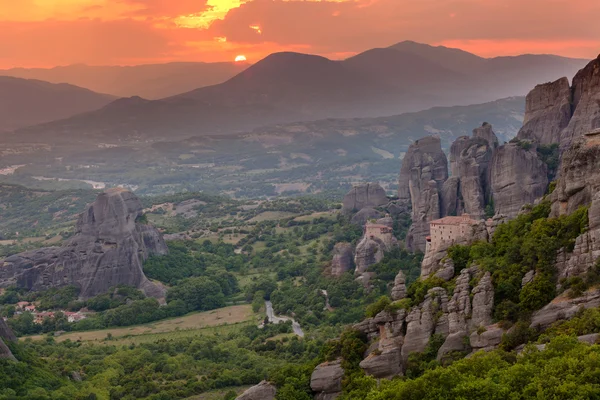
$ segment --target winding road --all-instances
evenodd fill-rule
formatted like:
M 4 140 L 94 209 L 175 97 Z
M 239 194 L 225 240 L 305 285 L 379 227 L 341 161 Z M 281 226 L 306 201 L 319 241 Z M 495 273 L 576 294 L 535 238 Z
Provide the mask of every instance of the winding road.
M 267 316 L 270 323 L 277 324 L 288 321 L 292 320 L 292 327 L 295 334 L 300 337 L 304 337 L 304 333 L 301 328 L 300 324 L 292 318 L 284 316 L 283 317 L 275 315 L 271 301 L 265 301 L 266 311 Z

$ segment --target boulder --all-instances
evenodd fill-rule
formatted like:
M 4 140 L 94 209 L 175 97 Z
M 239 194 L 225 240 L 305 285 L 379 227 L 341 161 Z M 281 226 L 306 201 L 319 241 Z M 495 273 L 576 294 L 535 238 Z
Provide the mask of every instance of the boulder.
M 379 349 L 369 355 L 359 364 L 366 374 L 379 379 L 389 379 L 402 374 L 401 344 L 395 344 L 393 345 L 385 345 L 383 351 Z
M 496 214 L 512 218 L 518 215 L 523 206 L 527 204 L 532 204 L 546 193 L 548 184 L 547 167 L 538 157 L 535 148 L 526 150 L 516 143 L 509 143 L 498 148 L 493 155 L 490 168 L 492 192 Z
M 399 181 L 399 189 L 398 193 L 400 201 L 410 201 L 412 208 L 412 223 L 407 238 L 407 248 L 411 251 L 424 251 L 426 246 L 426 237 L 429 233 L 429 222 L 441 217 L 441 198 L 442 187 L 448 176 L 448 162 L 446 156 L 441 148 L 441 140 L 437 137 L 430 136 L 416 141 L 409 148 L 403 160 Z
M 333 253 L 333 257 L 331 269 L 331 274 L 334 276 L 340 276 L 347 272 L 351 270 L 353 266 L 353 253 L 352 244 L 343 242 L 345 243 L 338 243 L 334 246 Z
M 343 203 L 342 212 L 347 215 L 357 212 L 368 207 L 373 208 L 385 205 L 389 202 L 385 191 L 378 183 L 368 183 L 355 186 L 344 196 Z
M 342 380 L 344 376 L 344 371 L 341 365 L 341 359 L 329 362 L 325 362 L 317 366 L 311 375 L 310 386 L 312 390 L 315 394 L 315 398 L 324 399 L 333 399 L 342 392 Z
M 247 390 L 242 394 L 235 399 L 237 400 L 274 400 L 277 392 L 275 386 L 266 381 L 263 381 L 258 384 L 252 387 Z
M 160 233 L 154 227 L 137 221 L 144 214 L 141 202 L 132 192 L 122 189 L 109 189 L 98 197 L 79 217 L 74 235 L 63 247 L 45 248 L 30 251 L 8 257 L 0 262 L 0 287 L 14 285 L 31 290 L 41 290 L 69 285 L 79 286 L 81 298 L 89 298 L 105 292 L 116 285 L 127 285 L 136 287 L 144 291 L 146 295 L 159 298 L 164 297 L 165 288 L 151 282 L 144 276 L 141 263 L 150 255 L 166 254 L 168 249 Z
M 538 85 L 527 95 L 525 115 L 523 126 L 520 130 L 517 136 L 520 139 L 530 140 L 545 145 L 561 142 L 561 133 L 568 125 L 572 117 L 571 102 L 571 89 L 567 78 L 562 78 L 557 81 Z

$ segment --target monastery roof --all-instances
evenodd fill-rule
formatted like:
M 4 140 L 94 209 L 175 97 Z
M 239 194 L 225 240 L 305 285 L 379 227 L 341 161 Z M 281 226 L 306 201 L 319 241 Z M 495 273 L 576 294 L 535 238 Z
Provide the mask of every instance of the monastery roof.
M 473 225 L 478 222 L 473 219 L 468 214 L 464 214 L 461 216 L 449 216 L 436 220 L 430 222 L 431 225 L 455 225 L 468 224 Z

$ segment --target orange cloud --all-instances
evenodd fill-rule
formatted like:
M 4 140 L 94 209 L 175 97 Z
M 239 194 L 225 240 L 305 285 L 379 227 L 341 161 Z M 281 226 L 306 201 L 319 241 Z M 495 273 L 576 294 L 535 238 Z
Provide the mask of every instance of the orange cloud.
M 552 53 L 591 58 L 600 52 L 600 31 L 596 28 L 600 2 L 596 0 L 441 0 L 139 0 L 0 0 L 0 67 L 25 66 L 45 66 L 74 63 L 103 64 L 130 64 L 169 61 L 208 61 L 229 60 L 237 54 L 245 54 L 251 62 L 274 51 L 296 50 L 336 57 L 350 55 L 369 48 L 386 46 L 405 39 L 459 47 L 486 56 L 526 53 Z

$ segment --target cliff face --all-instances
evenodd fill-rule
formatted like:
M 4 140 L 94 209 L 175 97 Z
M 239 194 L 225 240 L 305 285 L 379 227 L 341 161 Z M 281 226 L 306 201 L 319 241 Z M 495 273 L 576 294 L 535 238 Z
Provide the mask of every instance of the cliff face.
M 490 168 L 492 192 L 496 214 L 512 218 L 516 216 L 525 204 L 532 204 L 544 195 L 548 186 L 547 167 L 538 157 L 535 149 L 525 150 L 515 143 L 509 143 L 499 148 L 493 155 Z
M 81 288 L 80 296 L 85 299 L 107 291 L 111 287 L 121 284 L 138 287 L 151 297 L 164 297 L 164 289 L 148 280 L 142 271 L 142 262 L 151 254 L 166 254 L 168 250 L 159 232 L 153 227 L 135 222 L 143 214 L 141 202 L 132 192 L 119 189 L 112 189 L 99 195 L 94 203 L 80 216 L 76 226 L 76 233 L 63 247 L 39 249 L 11 256 L 0 262 L 0 286 L 16 285 L 32 290 L 41 290 L 73 284 Z
M 334 247 L 333 252 L 333 256 L 331 268 L 331 275 L 336 276 L 341 276 L 346 272 L 352 269 L 353 265 L 353 251 L 351 243 L 337 243 Z
M 373 265 L 381 261 L 384 257 L 386 252 L 393 250 L 398 244 L 397 240 L 394 236 L 392 231 L 393 221 L 391 217 L 387 216 L 377 220 L 375 223 L 369 222 L 365 225 L 363 237 L 356 246 L 354 262 L 356 266 L 355 275 L 362 278 L 363 283 L 366 285 L 369 280 L 368 268 Z
M 560 279 L 580 275 L 586 272 L 595 265 L 596 260 L 600 257 L 600 135 L 596 134 L 585 135 L 574 143 L 564 155 L 561 165 L 559 178 L 556 188 L 550 197 L 552 202 L 552 216 L 569 215 L 582 206 L 588 206 L 588 230 L 576 238 L 575 245 L 571 253 L 564 250 L 558 253 L 556 264 Z
M 486 205 L 489 203 L 491 195 L 490 172 L 489 167 L 494 153 L 499 143 L 490 124 L 484 123 L 482 127 L 474 129 L 472 137 L 463 136 L 457 139 L 452 145 L 450 151 L 450 163 L 452 177 L 443 185 L 442 208 L 449 215 L 459 215 L 465 212 L 476 218 L 483 217 Z
M 412 251 L 418 250 L 424 251 L 426 246 L 425 239 L 429 232 L 429 222 L 441 216 L 441 195 L 443 184 L 448 178 L 448 162 L 446 156 L 442 150 L 440 139 L 435 137 L 427 137 L 416 141 L 411 145 L 403 160 L 399 181 L 399 195 L 400 201 L 410 201 L 412 205 L 412 225 L 407 236 L 407 248 Z
M 544 145 L 561 142 L 561 132 L 567 127 L 572 116 L 571 95 L 571 89 L 567 78 L 562 78 L 557 81 L 536 86 L 527 96 L 526 101 L 526 108 L 523 126 L 517 135 L 521 139 L 526 139 L 537 142 Z
M 583 135 L 593 130 L 600 128 L 600 56 L 591 62 L 583 69 L 579 71 L 573 79 L 572 86 L 572 95 L 573 115 L 568 125 L 562 133 L 560 142 L 562 150 L 568 150 L 573 142 Z

